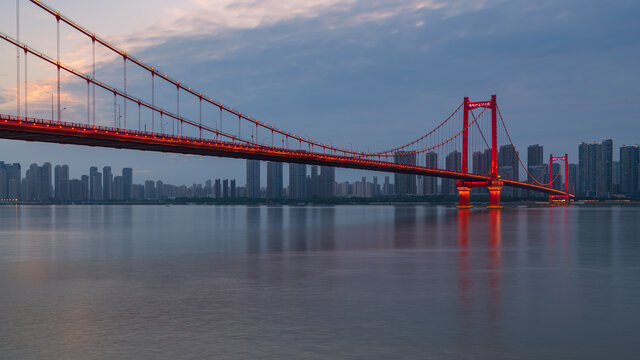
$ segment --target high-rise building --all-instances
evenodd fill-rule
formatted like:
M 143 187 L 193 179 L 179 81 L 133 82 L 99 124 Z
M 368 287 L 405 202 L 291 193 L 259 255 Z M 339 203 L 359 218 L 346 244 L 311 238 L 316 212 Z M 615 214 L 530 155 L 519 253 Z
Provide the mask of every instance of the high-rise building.
M 29 168 L 26 172 L 26 189 L 24 200 L 30 201 L 34 201 L 41 200 L 41 183 L 40 168 L 36 163 L 32 163 Z
M 87 194 L 86 192 L 87 188 L 85 182 L 81 179 L 73 179 L 69 181 L 70 197 L 69 195 L 71 201 L 87 201 Z M 83 178 L 88 178 L 88 176 L 84 175 Z
M 8 196 L 8 171 L 6 166 L 4 162 L 0 160 L 0 201 L 5 201 L 9 199 Z
M 260 198 L 261 194 L 260 191 L 260 161 L 248 159 L 246 162 L 246 196 L 249 198 Z
M 102 174 L 103 180 L 103 200 L 112 200 L 113 196 L 113 176 L 112 171 L 110 166 L 105 166 L 104 165 Z
M 417 194 L 417 188 L 416 175 L 395 173 L 394 175 L 395 189 L 396 194 L 400 195 Z M 394 162 L 407 165 L 416 165 L 416 154 L 412 153 L 408 153 L 404 151 L 397 151 L 394 155 Z
M 115 176 L 113 180 L 112 190 L 113 192 L 112 199 L 115 200 L 121 201 L 125 199 L 124 196 L 124 189 L 123 182 L 124 184 L 123 177 L 121 176 Z
M 102 200 L 103 193 L 102 186 L 102 174 L 98 171 L 97 167 L 90 167 L 89 182 L 89 201 L 98 201 Z
M 423 179 L 423 195 L 434 195 L 438 193 L 437 184 L 438 178 L 436 177 L 425 176 Z M 425 154 L 425 167 L 436 168 L 438 167 L 438 157 L 436 152 L 430 151 Z
M 589 197 L 599 197 L 601 188 L 602 172 L 602 144 L 597 142 L 587 143 L 589 144 L 580 143 L 581 148 L 578 155 L 583 157 L 579 159 L 579 178 L 582 186 L 582 195 Z
M 620 148 L 620 183 L 621 193 L 628 197 L 637 197 L 639 192 L 639 177 L 640 155 L 639 145 L 633 145 L 629 146 L 623 145 Z
M 40 169 L 40 185 L 41 187 L 40 192 L 40 196 L 39 201 L 49 201 L 52 196 L 52 164 L 46 161 Z
M 528 146 L 527 151 L 527 168 L 528 172 L 527 177 L 527 182 L 535 184 L 537 180 L 537 182 L 543 183 L 547 183 L 549 181 L 547 179 L 543 179 L 546 167 L 544 163 L 544 155 L 543 146 L 537 144 Z M 541 194 L 538 192 L 530 192 L 530 194 Z
M 528 146 L 527 151 L 527 165 L 530 166 L 537 166 L 544 165 L 544 159 L 543 146 L 536 144 Z
M 234 179 L 233 178 L 230 182 L 230 197 L 233 198 L 237 197 L 236 180 Z
M 394 193 L 393 184 L 390 183 L 390 178 L 389 176 L 385 176 L 383 187 L 383 195 L 387 196 L 390 195 Z
M 132 199 L 133 183 L 133 172 L 132 168 L 123 168 L 122 170 L 122 174 L 123 200 L 128 200 Z
M 498 173 L 501 167 L 509 167 L 512 169 L 508 171 L 504 171 L 505 175 L 510 174 L 507 178 L 513 180 L 520 181 L 520 166 L 518 158 L 518 153 L 513 145 L 501 145 L 498 154 Z M 503 191 L 504 194 L 504 188 Z
M 307 197 L 306 178 L 306 164 L 301 164 L 289 163 L 289 197 L 293 199 L 305 198 Z
M 336 196 L 335 189 L 335 167 L 321 166 L 320 170 L 319 189 L 319 196 L 323 198 L 330 198 Z M 374 177 L 376 186 L 377 188 L 377 177 Z
M 308 177 L 307 190 L 307 196 L 311 198 L 315 198 L 320 197 L 320 180 L 319 169 L 317 165 L 311 165 L 310 169 L 312 174 Z
M 568 178 L 569 176 L 568 182 L 569 180 L 568 188 L 570 193 L 575 194 L 576 194 L 577 189 L 578 177 L 578 165 L 576 164 L 569 164 L 569 171 Z
M 273 162 L 271 161 L 267 163 L 267 199 L 278 199 L 282 198 L 283 182 L 283 166 L 281 162 Z
M 7 171 L 7 175 L 8 197 L 11 199 L 15 199 L 22 200 L 21 189 L 21 184 L 22 180 L 21 175 L 21 165 L 18 163 L 14 163 L 10 166 L 5 164 Z
M 461 153 L 457 150 L 448 154 L 445 159 L 445 164 L 446 170 L 457 171 L 461 171 Z M 442 179 L 442 195 L 450 195 L 457 194 L 456 180 L 450 179 Z
M 98 171 L 97 167 L 93 166 L 89 168 L 89 200 L 92 201 L 97 200 L 94 195 L 96 191 L 95 188 L 95 178 Z
M 88 201 L 89 199 L 89 184 L 90 180 L 88 175 L 82 175 L 80 180 L 81 180 L 82 189 L 81 193 L 82 195 L 82 201 Z
M 227 198 L 230 196 L 229 191 L 229 183 L 228 179 L 224 179 L 223 182 L 223 189 L 222 187 L 223 193 L 223 198 Z
M 68 165 L 56 165 L 54 169 L 55 200 L 60 201 L 67 201 L 71 200 L 70 193 L 69 170 Z
M 602 142 L 602 159 L 601 182 L 601 195 L 605 197 L 610 197 L 612 192 L 613 176 L 613 143 L 612 139 L 604 139 Z
M 164 184 L 161 180 L 157 180 L 155 184 L 156 194 L 156 199 L 161 200 L 165 199 L 166 197 L 165 193 L 164 192 Z
M 212 197 L 213 195 L 213 189 L 212 182 L 210 179 L 205 181 L 205 188 L 204 186 L 205 197 Z
M 613 161 L 612 164 L 612 193 L 615 194 L 619 194 L 620 192 L 620 162 L 618 161 Z
M 214 188 L 214 195 L 216 199 L 220 199 L 222 197 L 222 193 L 221 180 L 219 179 L 215 179 Z
M 155 182 L 152 180 L 146 180 L 144 184 L 144 199 L 147 200 L 153 200 L 157 199 L 156 195 Z

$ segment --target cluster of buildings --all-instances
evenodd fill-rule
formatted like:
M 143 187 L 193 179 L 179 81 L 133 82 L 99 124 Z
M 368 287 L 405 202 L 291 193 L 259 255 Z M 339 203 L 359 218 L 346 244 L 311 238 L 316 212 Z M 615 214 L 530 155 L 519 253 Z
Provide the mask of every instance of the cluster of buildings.
M 577 168 L 577 195 L 583 197 L 606 198 L 615 197 L 640 198 L 640 184 L 639 180 L 640 164 L 640 145 L 623 145 L 619 147 L 619 161 L 613 161 L 614 148 L 612 139 L 605 139 L 600 142 L 579 143 L 579 162 Z
M 88 175 L 83 175 L 78 179 L 69 179 L 69 165 L 57 165 L 53 168 L 50 162 L 46 162 L 42 165 L 32 164 L 26 170 L 23 178 L 20 163 L 6 164 L 0 161 L 0 201 L 5 202 L 27 201 L 32 202 L 39 202 L 58 201 L 65 202 L 78 201 L 127 200 L 132 199 L 133 181 L 133 171 L 130 167 L 122 169 L 122 175 L 112 176 L 111 167 L 105 166 L 101 174 L 96 167 L 91 167 Z
M 265 198 L 271 200 L 287 198 L 292 199 L 321 198 L 330 198 L 336 196 L 335 172 L 335 168 L 323 166 L 310 166 L 310 174 L 307 175 L 307 164 L 288 163 L 289 177 L 288 186 L 284 188 L 283 171 L 284 164 L 279 162 L 267 162 L 266 183 L 266 188 L 261 188 L 261 181 L 260 160 L 247 160 L 246 171 L 246 198 Z
M 237 188 L 235 180 L 223 179 L 209 180 L 202 184 L 194 184 L 190 186 L 165 184 L 161 180 L 156 181 L 148 180 L 141 184 L 133 184 L 133 168 L 123 168 L 120 175 L 114 175 L 110 166 L 103 167 L 101 173 L 97 167 L 90 167 L 88 175 L 83 175 L 78 179 L 69 179 L 69 165 L 56 165 L 53 169 L 51 164 L 47 162 L 42 165 L 32 164 L 26 170 L 23 178 L 20 163 L 6 164 L 0 161 L 0 202 L 93 202 L 126 201 L 161 200 L 182 197 L 206 197 L 227 198 L 244 196 L 242 188 Z
M 120 175 L 115 175 L 110 166 L 103 167 L 101 173 L 97 167 L 90 167 L 88 175 L 83 175 L 78 179 L 69 179 L 69 165 L 31 164 L 22 178 L 21 164 L 0 162 L 0 201 L 5 202 L 25 201 L 30 202 L 87 202 L 145 200 L 163 200 L 182 197 L 195 198 L 243 198 L 275 200 L 280 199 L 299 199 L 345 197 L 457 195 L 456 180 L 403 174 L 393 174 L 393 183 L 388 175 L 381 183 L 375 175 L 370 182 L 363 176 L 361 181 L 335 183 L 335 168 L 292 163 L 288 165 L 288 185 L 283 182 L 283 171 L 285 164 L 277 162 L 266 162 L 266 187 L 261 187 L 261 162 L 257 160 L 246 160 L 246 187 L 238 187 L 235 179 L 222 179 L 208 180 L 203 184 L 182 185 L 178 186 L 150 180 L 140 184 L 133 184 L 133 168 L 123 168 Z M 605 139 L 600 142 L 580 143 L 578 164 L 568 164 L 568 175 L 564 176 L 564 164 L 555 161 L 549 169 L 549 158 L 544 156 L 543 145 L 532 145 L 527 148 L 527 168 L 522 174 L 519 154 L 513 145 L 500 146 L 498 153 L 498 168 L 500 177 L 534 183 L 548 183 L 551 176 L 553 180 L 552 187 L 563 190 L 567 181 L 569 191 L 583 198 L 640 198 L 640 147 L 636 145 L 622 145 L 619 149 L 619 160 L 613 161 L 614 148 L 612 139 Z M 469 172 L 486 176 L 491 173 L 491 150 L 471 153 Z M 460 171 L 462 166 L 462 154 L 458 151 L 453 151 L 442 158 L 446 170 Z M 394 154 L 394 162 L 413 165 L 419 162 L 416 154 L 399 151 Z M 501 195 L 508 197 L 545 196 L 540 193 L 505 187 Z M 423 155 L 425 166 L 439 168 L 439 154 L 432 151 Z M 487 189 L 473 188 L 473 193 L 486 193 Z

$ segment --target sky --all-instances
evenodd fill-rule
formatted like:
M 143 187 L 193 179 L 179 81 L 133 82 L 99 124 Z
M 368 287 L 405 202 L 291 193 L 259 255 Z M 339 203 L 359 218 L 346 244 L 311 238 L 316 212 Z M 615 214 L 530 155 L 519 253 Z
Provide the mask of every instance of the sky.
M 612 138 L 615 146 L 640 143 L 639 99 L 640 61 L 640 1 L 543 0 L 539 1 L 440 0 L 307 0 L 303 1 L 271 0 L 101 1 L 47 0 L 46 4 L 164 73 L 240 111 L 294 133 L 347 148 L 374 150 L 403 144 L 434 127 L 460 104 L 464 96 L 481 101 L 495 94 L 512 137 L 521 155 L 531 143 L 544 145 L 545 155 L 569 153 L 570 162 L 577 162 L 577 142 Z M 89 166 L 134 167 L 135 182 L 160 179 L 174 184 L 188 184 L 214 178 L 237 178 L 243 185 L 245 162 L 241 160 L 0 140 L 0 162 L 70 164 L 72 178 L 88 172 Z M 20 0 L 21 40 L 54 58 L 56 54 L 55 20 L 27 0 Z M 50 118 L 55 69 L 29 57 L 30 115 Z M 16 49 L 3 41 L 0 45 L 0 113 L 16 114 Z M 62 26 L 61 60 L 83 71 L 90 69 L 91 42 Z M 66 120 L 86 121 L 86 85 L 63 75 L 63 113 Z M 121 86 L 121 63 L 105 51 L 97 51 L 97 78 Z M 0 32 L 16 38 L 15 0 L 0 2 Z M 150 80 L 131 67 L 128 71 L 128 90 L 148 98 Z M 337 170 L 337 181 L 352 180 L 384 174 L 351 170 Z M 99 123 L 110 124 L 109 96 L 102 94 L 98 104 Z M 158 102 L 176 105 L 171 88 L 156 88 Z M 196 112 L 185 102 L 183 112 L 191 116 Z M 266 168 L 263 163 L 262 183 L 266 183 Z

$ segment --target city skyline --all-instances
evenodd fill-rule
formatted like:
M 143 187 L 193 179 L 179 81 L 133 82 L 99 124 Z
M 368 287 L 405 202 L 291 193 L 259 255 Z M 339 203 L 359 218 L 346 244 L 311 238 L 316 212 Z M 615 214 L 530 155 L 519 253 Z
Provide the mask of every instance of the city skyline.
M 286 1 L 277 9 L 300 9 L 291 16 L 280 13 L 272 19 L 266 16 L 270 1 L 259 1 L 251 6 L 239 5 L 254 22 L 250 25 L 237 20 L 222 23 L 205 19 L 203 29 L 178 28 L 172 17 L 202 19 L 200 14 L 218 11 L 218 19 L 235 10 L 221 4 L 154 2 L 154 6 L 144 7 L 144 1 L 131 6 L 126 18 L 143 9 L 153 15 L 141 22 L 129 22 L 115 30 L 107 18 L 123 15 L 113 11 L 114 3 L 88 2 L 80 6 L 67 0 L 54 0 L 47 3 L 166 71 L 236 107 L 284 128 L 316 134 L 322 141 L 365 149 L 372 138 L 379 147 L 409 140 L 406 134 L 433 125 L 456 104 L 462 94 L 481 99 L 492 93 L 497 93 L 517 144 L 533 143 L 543 137 L 550 152 L 569 155 L 572 160 L 579 155 L 573 143 L 586 139 L 613 138 L 625 144 L 634 144 L 633 133 L 638 133 L 629 95 L 636 93 L 636 84 L 631 83 L 638 57 L 637 40 L 625 25 L 595 26 L 609 16 L 624 17 L 635 12 L 637 5 L 619 4 L 585 7 L 574 1 L 560 3 L 550 2 L 524 10 L 515 3 L 509 6 L 468 1 L 469 6 L 403 1 L 392 4 L 366 4 L 357 0 L 339 7 L 334 1 L 318 1 L 306 8 Z M 15 149 L 21 163 L 53 161 L 43 155 L 57 154 L 75 167 L 89 167 L 97 157 L 117 167 L 128 167 L 176 182 L 175 173 L 185 174 L 194 182 L 208 177 L 199 170 L 203 168 L 224 169 L 228 177 L 242 178 L 245 163 L 238 161 L 93 148 L 90 153 L 77 147 L 2 141 L 0 150 Z M 51 77 L 32 62 L 30 76 L 33 94 L 30 112 L 49 117 Z M 15 111 L 13 86 L 15 58 L 10 51 L 0 61 L 6 71 L 0 82 L 8 90 L 1 94 L 0 111 Z M 517 24 L 507 21 L 488 22 L 492 36 L 473 35 L 462 19 L 485 16 L 497 12 L 520 20 Z M 325 39 L 317 51 L 326 51 L 334 56 L 321 56 L 298 49 L 299 39 L 279 40 L 279 35 L 294 28 L 303 36 L 321 37 Z M 4 3 L 2 9 L 3 31 L 12 36 L 15 31 L 14 3 Z M 80 67 L 87 64 L 86 57 L 71 58 L 78 54 L 79 40 L 70 37 L 71 44 L 62 49 L 63 60 L 77 61 Z M 511 57 L 501 57 L 505 44 L 511 44 L 515 36 L 533 37 L 527 48 L 518 47 Z M 69 102 L 63 96 L 64 118 L 81 120 L 83 112 L 79 103 Z M 459 49 L 482 50 L 479 63 L 470 66 L 458 55 Z M 115 78 L 116 68 L 104 59 L 99 63 L 98 76 L 108 80 Z M 295 62 L 306 64 L 304 73 L 299 67 L 282 67 L 275 54 L 290 53 Z M 23 29 L 22 39 L 29 42 L 36 30 L 54 30 L 54 21 L 40 23 L 33 29 Z M 178 59 L 166 54 L 166 47 L 175 45 L 194 56 Z M 589 86 L 584 86 L 583 73 L 604 61 L 609 62 L 606 71 L 588 72 Z M 356 171 L 338 170 L 338 179 L 357 180 L 361 175 Z M 436 41 L 433 36 L 460 28 L 459 36 Z M 154 36 L 155 29 L 169 23 L 166 40 Z M 336 17 L 346 20 L 349 25 L 327 25 L 327 21 Z M 608 134 L 601 134 L 601 119 L 617 126 L 608 126 Z M 25 17 L 35 12 L 27 2 L 22 2 Z M 543 19 L 549 30 L 533 30 L 534 18 L 538 27 Z M 378 44 L 367 44 L 367 33 L 375 34 Z M 68 97 L 73 91 L 63 77 L 63 90 Z M 539 18 L 551 8 L 558 18 Z M 230 50 L 238 35 L 244 38 L 235 51 Z M 193 77 L 184 68 L 194 68 L 204 75 Z M 263 60 L 257 68 L 249 60 L 249 55 Z M 626 45 L 612 44 L 608 39 L 627 39 Z M 337 51 L 346 43 L 354 47 L 352 52 Z M 203 35 L 219 34 L 218 40 L 203 40 Z M 401 126 L 389 126 L 390 119 L 402 119 Z M 561 50 L 568 46 L 577 50 L 572 56 Z M 398 58 L 404 58 L 402 67 L 390 66 Z M 443 69 L 436 75 L 427 69 L 435 66 Z M 544 81 L 558 81 L 550 91 Z M 252 76 L 246 75 L 245 68 L 255 68 Z M 177 66 L 177 60 L 191 62 L 186 66 Z M 322 105 L 312 103 L 314 98 L 323 98 Z M 109 124 L 110 115 L 98 120 Z M 448 73 L 460 74 L 452 78 L 444 77 Z M 603 47 L 610 50 L 603 59 Z M 500 81 L 491 76 L 500 73 Z M 564 99 L 560 106 L 556 98 Z
M 89 167 L 88 175 L 81 171 L 77 179 L 70 175 L 70 165 L 46 162 L 41 166 L 34 162 L 29 165 L 0 161 L 0 199 L 31 201 L 46 201 L 50 199 L 60 201 L 147 200 L 182 197 L 203 197 L 224 198 L 229 197 L 264 198 L 268 200 L 341 197 L 347 196 L 368 197 L 398 195 L 457 195 L 455 180 L 419 176 L 415 175 L 383 173 L 381 177 L 372 172 L 353 182 L 336 178 L 336 168 L 332 167 L 253 160 L 245 160 L 244 184 L 239 180 L 213 176 L 201 182 L 179 182 L 175 185 L 161 178 L 152 178 L 139 174 L 141 178 L 134 180 L 135 169 L 122 167 L 122 176 L 115 175 L 111 165 Z M 620 196 L 635 198 L 640 195 L 640 145 L 623 145 L 615 147 L 613 139 L 602 139 L 601 142 L 579 142 L 578 147 L 579 157 L 568 163 L 569 191 L 579 197 L 594 198 L 609 198 Z M 499 173 L 503 179 L 523 180 L 530 183 L 549 182 L 548 158 L 544 152 L 544 146 L 539 144 L 527 145 L 526 157 L 511 145 L 502 145 L 497 153 Z M 490 174 L 491 160 L 491 151 L 473 151 L 469 168 L 470 173 L 482 175 Z M 554 162 L 552 172 L 553 188 L 561 190 L 566 179 L 559 163 Z M 446 160 L 446 169 L 460 171 L 461 153 L 455 150 L 444 156 Z M 509 197 L 541 196 L 533 192 L 506 187 L 502 191 L 502 196 Z M 395 162 L 414 166 L 417 162 L 415 154 L 405 155 L 404 151 L 397 151 L 394 156 Z M 438 152 L 431 151 L 422 155 L 425 159 L 424 165 L 437 166 Z M 526 169 L 520 170 L 521 164 L 526 158 Z M 477 188 L 474 193 L 487 193 L 484 189 Z M 619 154 L 617 161 L 613 154 Z M 389 181 L 392 174 L 394 181 Z M 22 167 L 25 171 L 22 178 Z

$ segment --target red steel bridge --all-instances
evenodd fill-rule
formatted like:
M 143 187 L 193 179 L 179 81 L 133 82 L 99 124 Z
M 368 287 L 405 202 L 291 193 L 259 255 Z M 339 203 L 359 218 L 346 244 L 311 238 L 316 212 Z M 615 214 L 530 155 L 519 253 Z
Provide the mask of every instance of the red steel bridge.
M 248 159 L 252 159 L 390 172 L 423 176 L 426 182 L 442 178 L 442 188 L 449 187 L 459 194 L 459 208 L 469 208 L 471 188 L 488 188 L 490 201 L 489 208 L 499 208 L 503 187 L 519 188 L 549 194 L 549 200 L 560 199 L 568 203 L 571 197 L 567 180 L 564 189 L 551 186 L 559 175 L 549 171 L 549 182 L 544 183 L 529 173 L 515 150 L 511 152 L 529 177 L 526 183 L 513 176 L 501 176 L 497 151 L 501 145 L 515 149 L 494 94 L 484 101 L 471 101 L 467 98 L 448 116 L 415 139 L 403 145 L 378 151 L 360 151 L 339 147 L 297 135 L 242 113 L 176 80 L 98 36 L 38 0 L 28 0 L 51 17 L 56 23 L 57 56 L 53 58 L 20 41 L 19 0 L 16 6 L 16 38 L 0 32 L 0 38 L 17 49 L 16 114 L 0 115 L 0 138 L 44 142 Z M 29 117 L 29 100 L 33 112 L 43 114 L 43 102 L 29 96 L 28 58 L 51 66 L 56 72 L 55 89 L 51 89 L 51 116 Z M 60 24 L 86 37 L 91 46 L 91 59 L 78 69 L 60 60 Z M 86 96 L 82 118 L 63 120 L 62 85 L 68 86 L 72 79 L 76 81 L 72 96 L 77 99 Z M 122 69 L 122 82 L 107 75 L 99 80 L 95 73 L 105 61 L 117 62 Z M 175 108 L 165 98 L 156 102 L 156 82 L 175 90 Z M 142 69 L 149 77 L 145 79 L 135 78 L 133 87 L 130 75 L 127 91 L 127 66 Z M 96 48 L 109 55 L 100 63 L 96 62 Z M 150 86 L 151 98 L 139 95 L 141 86 Z M 551 157 L 549 164 L 556 160 L 564 160 L 566 180 L 567 155 L 560 157 Z M 86 86 L 86 95 L 78 91 L 78 81 Z M 473 152 L 473 170 L 469 164 L 469 152 Z M 113 105 L 104 106 L 104 99 L 110 97 Z M 96 89 L 102 105 L 96 106 Z M 58 96 L 54 115 L 54 92 Z M 511 166 L 510 174 L 518 174 Z M 213 112 L 216 120 L 202 120 L 210 119 Z

